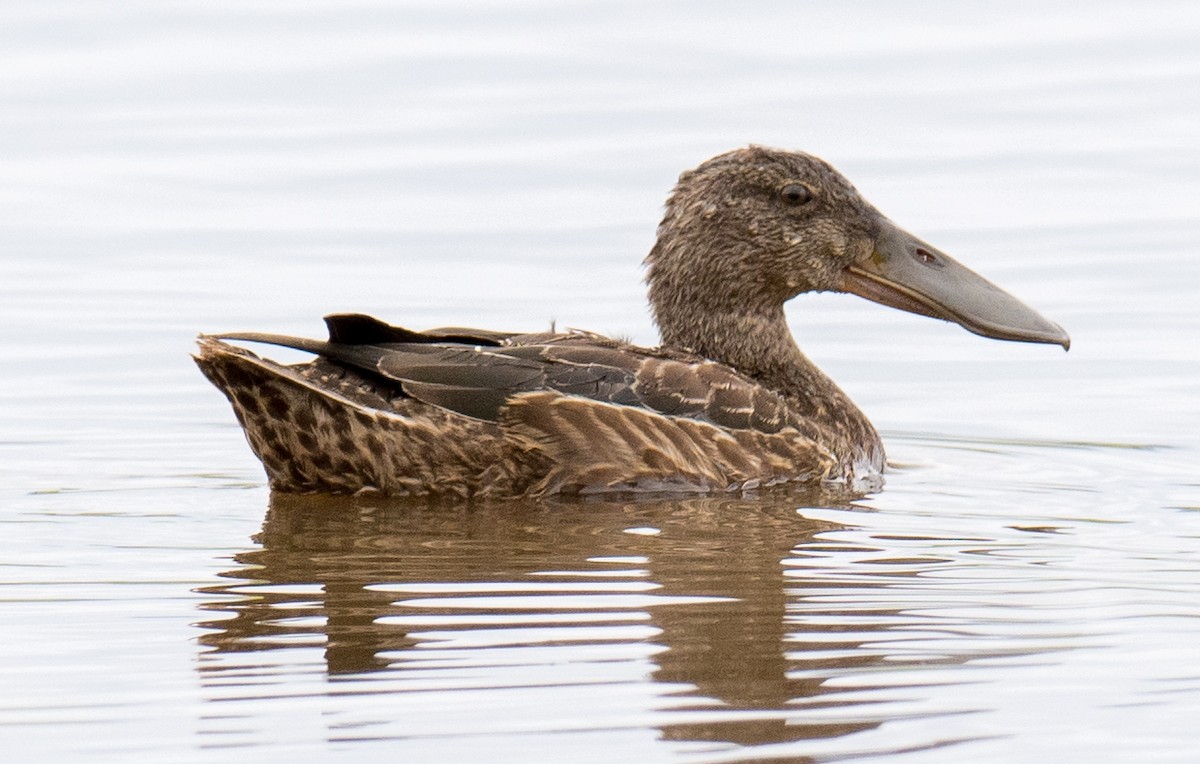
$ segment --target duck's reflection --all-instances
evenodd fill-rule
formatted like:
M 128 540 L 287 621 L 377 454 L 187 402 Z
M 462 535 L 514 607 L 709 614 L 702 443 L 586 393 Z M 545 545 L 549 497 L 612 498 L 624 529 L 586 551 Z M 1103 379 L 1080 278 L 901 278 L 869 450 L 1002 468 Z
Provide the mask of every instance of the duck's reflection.
M 830 526 L 804 518 L 795 507 L 846 503 L 828 494 L 790 495 L 780 499 L 702 498 L 656 502 L 593 502 L 444 506 L 275 496 L 257 542 L 262 548 L 236 556 L 240 567 L 224 574 L 231 582 L 203 590 L 216 597 L 203 608 L 223 614 L 201 625 L 211 630 L 200 641 L 219 654 L 324 644 L 326 671 L 339 675 L 403 668 L 432 637 L 513 626 L 552 625 L 556 640 L 572 627 L 641 625 L 625 639 L 654 643 L 652 677 L 661 687 L 661 708 L 675 709 L 680 723 L 661 724 L 664 736 L 677 740 L 711 740 L 752 744 L 837 735 L 873 726 L 873 722 L 838 726 L 795 724 L 793 701 L 825 693 L 821 678 L 793 678 L 796 666 L 787 656 L 784 637 L 802 627 L 786 623 L 787 590 L 781 562 Z M 201 672 L 220 672 L 220 661 L 202 661 Z

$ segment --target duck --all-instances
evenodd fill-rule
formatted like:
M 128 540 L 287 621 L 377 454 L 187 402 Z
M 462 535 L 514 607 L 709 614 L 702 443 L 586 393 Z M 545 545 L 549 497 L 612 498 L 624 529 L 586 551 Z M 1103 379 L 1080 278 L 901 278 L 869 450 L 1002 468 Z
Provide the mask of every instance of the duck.
M 803 292 L 844 292 L 900 310 L 953 322 L 984 338 L 1071 346 L 1067 332 L 1021 301 L 883 216 L 828 162 L 806 153 L 752 145 L 718 155 L 679 175 L 644 266 L 651 312 L 661 344 L 648 348 L 587 331 L 509 332 L 452 327 L 415 331 L 360 314 L 329 315 L 323 340 L 256 332 L 200 334 L 194 359 L 205 376 L 227 397 L 275 492 L 499 499 L 618 492 L 744 492 L 781 484 L 822 484 L 874 489 L 881 487 L 886 455 L 880 436 L 861 409 L 799 349 L 786 320 L 784 305 Z M 314 354 L 310 361 L 288 365 L 259 356 L 242 343 L 282 346 Z

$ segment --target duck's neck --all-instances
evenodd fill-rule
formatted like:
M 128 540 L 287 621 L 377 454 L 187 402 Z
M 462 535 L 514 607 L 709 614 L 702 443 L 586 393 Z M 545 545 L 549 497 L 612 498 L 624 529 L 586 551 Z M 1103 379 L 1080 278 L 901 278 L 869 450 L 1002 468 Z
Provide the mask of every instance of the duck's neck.
M 811 417 L 826 408 L 823 403 L 849 404 L 849 400 L 831 379 L 820 371 L 800 350 L 796 345 L 781 308 L 769 312 L 745 313 L 707 312 L 679 320 L 659 315 L 661 338 L 665 346 L 687 351 L 730 366 L 791 399 L 800 411 Z

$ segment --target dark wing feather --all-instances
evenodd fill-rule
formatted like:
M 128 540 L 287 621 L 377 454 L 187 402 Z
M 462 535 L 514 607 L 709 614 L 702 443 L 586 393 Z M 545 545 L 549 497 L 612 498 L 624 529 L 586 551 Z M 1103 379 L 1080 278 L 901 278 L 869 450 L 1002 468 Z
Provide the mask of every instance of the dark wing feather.
M 396 383 L 406 396 L 478 419 L 499 421 L 502 409 L 515 394 L 550 391 L 606 403 L 635 407 L 731 429 L 777 433 L 790 422 L 787 404 L 782 397 L 728 367 L 711 361 L 667 355 L 587 334 L 515 335 L 457 328 L 422 333 L 386 324 L 368 316 L 350 314 L 328 316 L 329 342 L 258 333 L 221 335 L 225 338 L 271 343 L 315 353 L 329 360 Z
M 655 410 L 676 416 L 698 419 L 729 429 L 752 429 L 767 433 L 777 433 L 791 421 L 787 402 L 781 395 L 740 374 L 728 366 L 709 361 L 682 360 L 660 357 L 647 357 L 638 371 L 635 390 L 644 405 Z
M 405 393 L 417 400 L 427 403 L 477 419 L 497 422 L 502 408 L 514 393 L 509 390 L 492 388 L 466 387 L 408 381 L 403 381 L 402 386 Z
M 542 388 L 545 368 L 543 363 L 507 355 L 504 348 L 478 348 L 459 345 L 427 345 L 402 345 L 368 346 L 377 356 L 374 366 L 375 370 L 387 377 L 403 382 L 410 381 L 512 391 L 530 391 Z
M 324 317 L 331 343 L 348 344 L 370 344 L 374 345 L 400 343 L 425 343 L 448 342 L 475 345 L 497 346 L 514 334 L 502 332 L 451 327 L 419 332 L 387 324 L 373 317 L 362 314 L 331 314 Z
M 593 362 L 584 354 L 577 358 L 575 353 L 557 344 L 535 344 L 504 347 L 464 347 L 460 345 L 392 345 L 379 347 L 382 354 L 376 367 L 380 374 L 402 383 L 405 392 L 420 400 L 479 418 L 497 420 L 505 400 L 519 393 L 550 390 L 600 401 L 636 406 L 642 403 L 633 389 L 635 369 L 640 357 L 628 352 L 607 356 L 607 364 Z
M 588 345 L 584 337 L 578 344 L 564 343 L 542 345 L 540 356 L 546 364 L 545 388 L 600 401 L 630 406 L 641 406 L 645 404 L 635 391 L 637 370 L 645 358 L 645 354 L 635 349 L 625 349 Z

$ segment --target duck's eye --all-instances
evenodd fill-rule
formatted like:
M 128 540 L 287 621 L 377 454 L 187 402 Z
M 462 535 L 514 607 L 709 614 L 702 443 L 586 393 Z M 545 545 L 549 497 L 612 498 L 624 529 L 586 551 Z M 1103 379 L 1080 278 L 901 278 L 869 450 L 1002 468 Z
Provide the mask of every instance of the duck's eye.
M 810 201 L 813 197 L 813 193 L 810 188 L 802 184 L 796 183 L 784 185 L 780 191 L 780 195 L 785 202 L 791 205 L 797 206 L 802 205 Z

